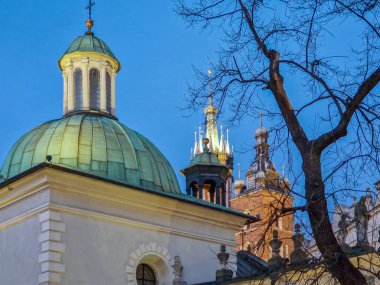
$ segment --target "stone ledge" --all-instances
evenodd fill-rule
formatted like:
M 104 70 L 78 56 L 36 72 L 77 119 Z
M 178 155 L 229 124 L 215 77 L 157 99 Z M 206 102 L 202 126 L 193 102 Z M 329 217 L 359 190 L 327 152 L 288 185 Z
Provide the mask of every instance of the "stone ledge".
M 60 277 L 60 273 L 59 273 L 46 272 L 39 275 L 39 284 L 43 285 L 48 284 L 50 283 L 48 282 L 54 282 L 60 284 L 61 279 Z
M 49 231 L 65 232 L 65 224 L 64 224 L 60 222 L 51 221 L 49 220 L 50 221 L 45 221 L 41 223 L 42 228 L 42 232 Z
M 51 251 L 55 252 L 64 253 L 66 249 L 65 246 L 65 244 L 60 242 L 46 241 L 48 242 L 45 242 L 41 243 L 41 252 Z
M 39 243 L 42 243 L 46 241 L 54 241 L 61 242 L 61 233 L 57 232 L 47 231 L 39 235 Z
M 39 220 L 41 227 L 41 231 L 39 235 L 39 240 L 41 251 L 38 257 L 38 261 L 40 265 L 41 271 L 39 275 L 39 285 L 57 285 L 61 284 L 61 276 L 65 271 L 65 266 L 62 262 L 62 255 L 66 250 L 65 244 L 62 241 L 62 234 L 66 231 L 65 225 L 62 221 L 62 214 L 55 211 L 47 210 L 39 215 Z
M 45 221 L 51 220 L 52 221 L 56 221 L 60 222 L 62 217 L 62 215 L 60 213 L 49 210 L 47 210 L 39 215 L 39 222 L 41 223 Z
M 57 252 L 52 252 L 48 251 L 48 252 L 41 253 L 39 256 L 39 263 L 48 262 L 46 261 L 60 262 L 61 260 L 61 254 Z
M 65 272 L 65 268 L 64 264 L 53 262 L 45 262 L 41 264 L 41 270 L 43 273 L 48 272 L 64 273 Z

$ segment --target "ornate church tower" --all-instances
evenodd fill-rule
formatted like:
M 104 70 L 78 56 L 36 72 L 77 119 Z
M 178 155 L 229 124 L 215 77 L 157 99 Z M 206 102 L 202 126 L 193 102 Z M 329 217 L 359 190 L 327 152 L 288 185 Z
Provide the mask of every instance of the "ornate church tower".
M 262 188 L 278 190 L 279 186 L 279 174 L 276 170 L 272 162 L 269 157 L 269 153 L 268 136 L 269 138 L 268 130 L 263 127 L 262 122 L 262 115 L 260 115 L 260 127 L 256 130 L 255 135 L 256 142 L 255 149 L 255 158 L 246 174 L 247 184 L 247 190 L 250 191 Z
M 194 144 L 194 148 L 191 149 L 191 162 L 189 167 L 181 171 L 186 177 L 186 188 L 188 193 L 195 189 L 193 185 L 199 185 L 199 181 L 204 181 L 205 177 L 214 176 L 216 180 L 221 181 L 221 182 L 216 183 L 221 185 L 223 199 L 220 201 L 226 201 L 222 204 L 225 206 L 229 206 L 229 202 L 231 197 L 233 177 L 233 152 L 230 147 L 229 136 L 229 131 L 226 129 L 226 137 L 222 126 L 220 126 L 220 140 L 219 137 L 217 123 L 217 116 L 218 110 L 214 105 L 213 101 L 212 80 L 212 71 L 208 69 L 210 92 L 209 90 L 208 105 L 204 110 L 205 116 L 205 133 L 200 126 L 199 131 L 195 133 Z M 216 159 L 216 161 L 209 159 L 210 164 L 208 168 L 203 167 L 197 170 L 196 174 L 192 171 L 189 170 L 190 166 L 197 164 L 200 157 L 205 157 L 207 153 L 211 157 Z M 223 166 L 227 170 L 226 174 L 217 167 Z M 204 138 L 207 139 L 207 145 L 203 147 Z M 201 196 L 194 194 L 196 197 L 205 199 L 205 195 Z M 208 188 L 213 187 L 206 183 L 206 184 Z M 201 186 L 196 186 L 197 189 Z
M 269 156 L 269 147 L 268 140 L 269 134 L 268 130 L 263 127 L 262 120 L 262 115 L 260 115 L 260 127 L 256 130 L 255 135 L 256 142 L 255 149 L 255 157 L 246 174 L 247 185 L 240 179 L 236 181 L 234 186 L 235 192 L 235 196 L 231 201 L 231 208 L 259 217 L 261 221 L 243 229 L 236 234 L 236 239 L 239 249 L 244 249 L 249 250 L 265 260 L 268 260 L 271 256 L 269 244 L 272 232 L 275 228 L 279 233 L 280 238 L 283 242 L 281 250 L 282 256 L 287 257 L 293 250 L 293 246 L 291 239 L 293 232 L 293 214 L 281 217 L 280 212 L 282 208 L 293 207 L 293 198 L 290 194 L 290 184 L 287 178 L 280 176 Z

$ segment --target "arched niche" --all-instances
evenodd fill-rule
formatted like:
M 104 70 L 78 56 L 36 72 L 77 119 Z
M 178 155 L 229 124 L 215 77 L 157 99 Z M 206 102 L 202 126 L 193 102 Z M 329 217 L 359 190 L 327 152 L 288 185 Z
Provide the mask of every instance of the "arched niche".
M 171 256 L 166 248 L 153 242 L 148 244 L 142 244 L 134 251 L 130 254 L 126 269 L 128 284 L 131 285 L 137 285 L 137 281 L 136 276 L 137 269 L 140 264 L 145 264 L 152 268 L 154 272 L 156 279 L 156 285 L 167 285 L 171 284 L 171 280 L 170 267 L 172 260 Z

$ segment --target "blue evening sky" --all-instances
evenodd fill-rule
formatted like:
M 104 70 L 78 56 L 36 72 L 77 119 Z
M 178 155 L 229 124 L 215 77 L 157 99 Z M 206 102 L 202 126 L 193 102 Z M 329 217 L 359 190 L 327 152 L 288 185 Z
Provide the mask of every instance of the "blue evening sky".
M 117 116 L 120 121 L 143 134 L 156 144 L 169 160 L 177 174 L 182 188 L 185 182 L 179 171 L 189 164 L 190 149 L 193 145 L 193 133 L 203 121 L 203 110 L 190 116 L 179 108 L 186 106 L 185 98 L 188 84 L 195 81 L 192 65 L 202 68 L 207 72 L 209 59 L 215 58 L 218 47 L 218 36 L 214 33 L 200 33 L 198 29 L 187 28 L 182 19 L 175 14 L 173 0 L 151 1 L 127 1 L 123 0 L 105 1 L 97 0 L 94 8 L 93 17 L 95 24 L 93 31 L 108 44 L 121 63 L 122 68 L 117 77 L 116 95 L 117 99 Z M 62 77 L 57 62 L 72 41 L 86 30 L 84 23 L 87 18 L 86 1 L 70 0 L 61 1 L 45 0 L 29 1 L 0 1 L 0 34 L 1 40 L 0 51 L 3 68 L 0 69 L 0 86 L 2 111 L 0 117 L 2 124 L 0 128 L 1 145 L 0 152 L 1 163 L 15 141 L 26 132 L 46 121 L 62 116 Z M 231 130 L 231 139 L 237 150 L 240 145 L 252 144 L 254 130 L 259 122 L 255 121 L 248 127 L 243 126 Z M 246 169 L 249 165 L 253 152 L 242 155 L 236 155 L 236 161 L 241 161 L 242 169 Z
M 179 108 L 186 106 L 185 96 L 188 84 L 197 83 L 192 69 L 193 65 L 207 72 L 209 60 L 216 59 L 221 37 L 217 31 L 200 32 L 199 28 L 187 28 L 185 23 L 174 11 L 174 2 L 170 0 L 151 1 L 97 0 L 94 8 L 93 17 L 95 24 L 93 31 L 108 44 L 121 63 L 122 68 L 117 77 L 116 95 L 117 101 L 116 109 L 119 120 L 131 128 L 137 130 L 153 141 L 169 160 L 178 176 L 181 188 L 184 189 L 184 178 L 178 171 L 189 164 L 190 149 L 193 145 L 193 133 L 204 119 L 202 110 L 190 116 Z M 87 18 L 86 0 L 36 0 L 32 1 L 20 0 L 18 1 L 0 1 L 0 54 L 1 58 L 0 79 L 1 104 L 2 108 L 0 132 L 1 143 L 0 152 L 1 163 L 16 140 L 26 132 L 48 120 L 60 117 L 62 113 L 62 77 L 57 62 L 72 41 L 86 31 L 84 23 Z M 240 125 L 230 129 L 230 139 L 236 150 L 246 150 L 254 141 L 254 132 L 260 122 L 254 118 L 247 118 Z M 252 150 L 241 153 L 236 152 L 235 163 L 240 162 L 243 174 L 247 169 L 254 155 Z M 275 161 L 276 166 L 279 171 L 283 161 Z M 264 120 L 265 124 L 269 127 L 271 122 Z M 290 84 L 290 90 L 295 91 L 295 87 Z M 223 115 L 218 121 L 223 124 Z

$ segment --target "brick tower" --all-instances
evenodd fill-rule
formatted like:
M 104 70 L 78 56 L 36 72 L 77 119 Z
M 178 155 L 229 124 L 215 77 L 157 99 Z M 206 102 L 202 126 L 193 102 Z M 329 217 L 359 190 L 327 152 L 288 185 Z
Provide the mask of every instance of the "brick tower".
M 238 249 L 243 249 L 248 250 L 267 261 L 271 256 L 271 250 L 269 244 L 274 228 L 278 231 L 279 237 L 283 242 L 281 249 L 281 253 L 283 257 L 288 257 L 293 250 L 292 236 L 293 232 L 293 213 L 286 215 L 281 215 L 282 208 L 289 208 L 293 207 L 293 198 L 290 194 L 290 183 L 284 176 L 280 177 L 269 157 L 268 130 L 263 127 L 262 122 L 262 118 L 260 118 L 260 127 L 256 130 L 255 137 L 256 141 L 255 150 L 255 157 L 246 174 L 246 185 L 240 177 L 240 168 L 239 171 L 239 176 L 234 185 L 235 193 L 234 198 L 230 199 L 231 208 L 259 217 L 261 221 L 242 228 L 241 231 L 236 233 L 236 241 L 238 245 Z

